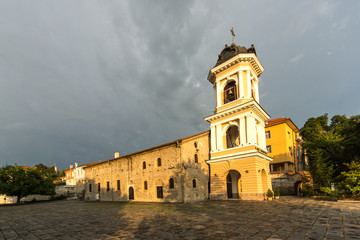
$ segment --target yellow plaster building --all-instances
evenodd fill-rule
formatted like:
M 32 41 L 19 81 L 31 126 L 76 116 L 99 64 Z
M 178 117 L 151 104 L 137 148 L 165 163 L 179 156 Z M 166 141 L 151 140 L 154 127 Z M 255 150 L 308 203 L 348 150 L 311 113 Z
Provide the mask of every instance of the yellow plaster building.
M 290 118 L 281 117 L 281 118 L 273 119 L 266 121 L 266 125 L 265 129 L 267 150 L 269 156 L 273 158 L 273 162 L 270 164 L 271 172 L 283 172 L 304 170 L 299 164 L 301 161 L 301 144 L 302 140 L 299 133 L 299 130 L 296 125 L 292 122 Z
M 215 98 L 215 109 L 214 114 L 205 118 L 210 124 L 210 130 L 199 134 L 124 156 L 115 155 L 113 159 L 84 167 L 86 179 L 85 199 L 92 200 L 119 201 L 135 200 L 140 201 L 160 201 L 181 202 L 196 201 L 208 199 L 250 199 L 263 200 L 268 189 L 272 189 L 269 164 L 273 160 L 267 155 L 265 133 L 265 121 L 270 117 L 259 104 L 259 76 L 263 73 L 263 68 L 257 57 L 254 45 L 249 48 L 238 46 L 233 43 L 222 50 L 216 64 L 209 72 L 208 79 L 214 88 Z

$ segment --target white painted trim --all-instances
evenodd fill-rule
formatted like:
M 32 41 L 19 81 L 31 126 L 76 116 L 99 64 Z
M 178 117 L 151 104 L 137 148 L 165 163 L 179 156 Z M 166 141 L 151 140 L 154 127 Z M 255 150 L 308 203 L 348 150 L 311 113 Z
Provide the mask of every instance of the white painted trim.
M 239 85 L 239 98 L 244 98 L 244 91 L 243 76 L 243 70 L 239 70 L 241 71 L 238 71 Z
M 211 129 L 210 134 L 211 142 L 211 146 L 210 147 L 212 153 L 215 149 L 216 151 L 216 137 L 215 126 L 210 126 Z
M 246 78 L 247 84 L 247 97 L 250 98 L 251 98 L 251 83 L 250 70 L 247 70 L 246 72 L 247 80 Z
M 263 116 L 264 119 L 269 119 L 270 117 L 261 107 L 256 101 L 253 100 L 239 105 L 237 105 L 235 106 L 212 115 L 204 118 L 204 120 L 211 122 L 211 121 L 233 114 L 237 114 L 242 111 L 244 110 L 251 109 L 259 114 Z
M 216 94 L 215 98 L 217 99 L 216 102 L 216 107 L 219 108 L 217 107 L 221 106 L 221 89 L 219 85 L 220 85 L 219 82 L 216 82 Z
M 243 159 L 256 156 L 263 158 L 268 161 L 271 162 L 274 160 L 272 158 L 260 153 L 259 152 L 255 150 L 250 150 L 252 151 L 243 152 L 239 154 L 232 154 L 230 155 L 213 158 L 209 160 L 207 160 L 207 163 L 213 163 L 227 161 Z
M 260 75 L 264 70 L 264 69 L 257 57 L 254 53 L 247 53 L 249 54 L 240 53 L 232 58 L 217 66 L 210 70 L 213 75 L 214 73 L 214 72 L 230 64 L 235 61 L 239 60 L 244 59 L 251 64 L 251 60 L 253 60 L 255 65 L 254 68 L 258 67 L 259 68 L 257 72 L 260 72 L 256 75 Z
M 216 148 L 218 151 L 223 149 L 222 142 L 221 128 L 221 124 L 217 124 L 216 126 L 216 130 L 217 144 L 217 148 Z
M 225 76 L 216 79 L 215 82 L 219 82 L 222 81 L 228 77 L 237 73 L 240 71 L 245 71 L 247 70 L 252 71 L 252 68 L 249 66 L 239 65 L 231 71 Z

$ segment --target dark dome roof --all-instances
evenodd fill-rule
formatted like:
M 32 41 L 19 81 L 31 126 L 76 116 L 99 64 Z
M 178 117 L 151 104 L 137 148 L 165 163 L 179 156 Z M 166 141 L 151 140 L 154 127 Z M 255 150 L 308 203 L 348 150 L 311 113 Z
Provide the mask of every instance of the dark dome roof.
M 225 47 L 219 55 L 219 57 L 215 66 L 215 67 L 226 61 L 231 58 L 241 53 L 254 53 L 256 56 L 256 52 L 253 43 L 250 48 L 247 49 L 246 47 L 236 45 L 235 43 L 232 43 L 229 47 L 226 43 Z

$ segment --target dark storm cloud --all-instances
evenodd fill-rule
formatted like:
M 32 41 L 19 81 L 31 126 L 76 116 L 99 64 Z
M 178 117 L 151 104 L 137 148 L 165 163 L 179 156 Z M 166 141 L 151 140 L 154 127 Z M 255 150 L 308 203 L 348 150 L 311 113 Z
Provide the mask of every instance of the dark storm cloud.
M 302 1 L 298 3 L 258 1 L 72 1 L 50 2 L 46 1 L 0 1 L 0 119 L 0 165 L 17 163 L 30 166 L 41 162 L 48 165 L 58 164 L 62 169 L 75 161 L 81 164 L 111 158 L 114 150 L 124 154 L 139 150 L 207 130 L 209 125 L 202 119 L 214 110 L 213 89 L 206 77 L 225 44 L 231 43 L 230 27 L 235 27 L 236 43 L 248 47 L 254 42 L 260 60 L 266 69 L 260 79 L 261 104 L 272 117 L 290 116 L 300 128 L 307 118 L 325 113 L 354 115 L 359 113 L 360 108 L 354 103 L 360 101 L 357 92 L 360 83 L 356 79 L 359 34 L 355 30 L 359 24 L 359 2 L 353 1 L 343 4 L 339 1 Z

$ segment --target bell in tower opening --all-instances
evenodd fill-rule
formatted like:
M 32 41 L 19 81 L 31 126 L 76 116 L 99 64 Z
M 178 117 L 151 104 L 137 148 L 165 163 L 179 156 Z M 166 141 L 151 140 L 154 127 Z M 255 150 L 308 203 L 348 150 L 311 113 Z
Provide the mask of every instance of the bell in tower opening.
M 224 91 L 224 104 L 233 101 L 237 99 L 236 83 L 233 81 L 232 81 L 225 86 Z

